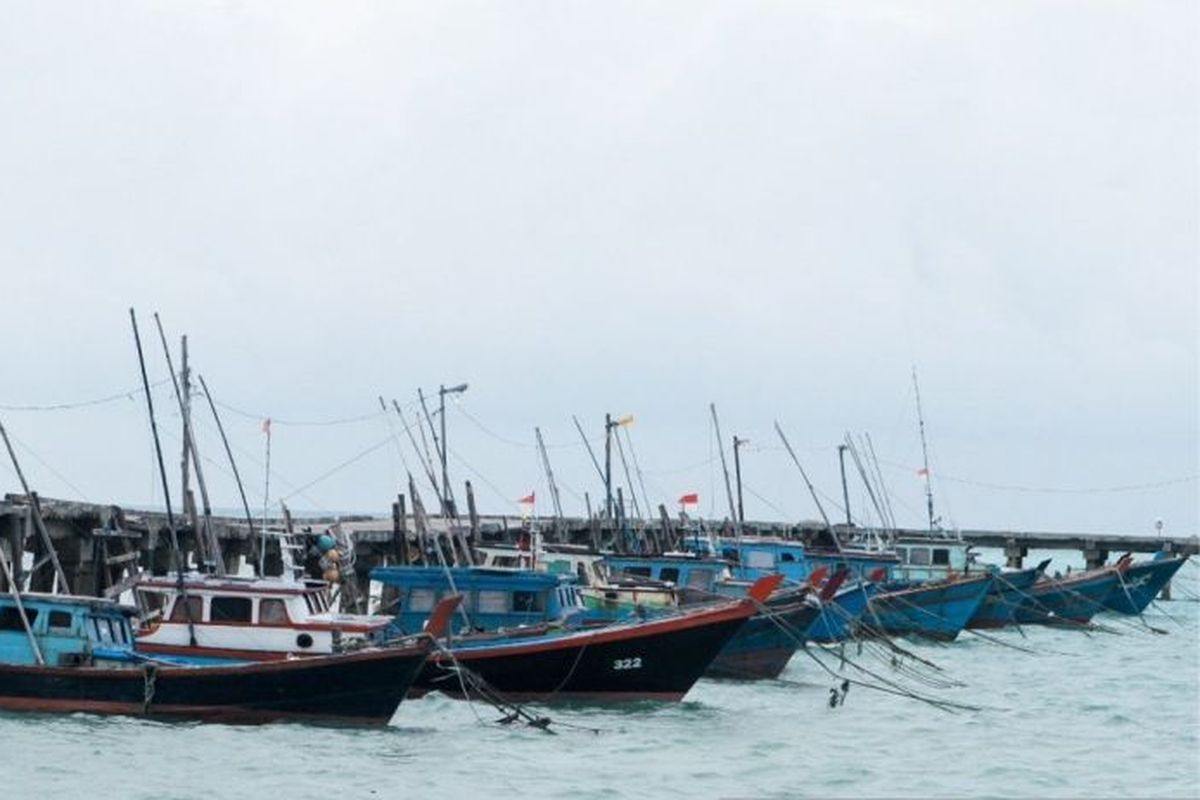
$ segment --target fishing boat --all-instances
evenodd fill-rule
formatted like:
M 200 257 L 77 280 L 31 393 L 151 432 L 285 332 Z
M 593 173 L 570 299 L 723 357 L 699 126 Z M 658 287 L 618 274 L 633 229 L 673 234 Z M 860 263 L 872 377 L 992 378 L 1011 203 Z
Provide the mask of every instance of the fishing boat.
M 262 578 L 206 575 L 192 572 L 187 575 L 142 576 L 134 588 L 144 618 L 136 633 L 136 648 L 144 654 L 185 656 L 194 663 L 219 663 L 231 660 L 281 660 L 297 656 L 332 654 L 375 640 L 391 620 L 387 617 L 338 613 L 332 610 L 327 582 L 294 577 L 288 574 Z
M 828 601 L 823 603 L 818 617 L 807 631 L 806 638 L 810 641 L 825 644 L 845 641 L 855 635 L 857 622 L 866 611 L 871 598 L 883 591 L 883 584 L 868 580 L 858 580 L 842 586 Z
M 1042 577 L 1051 560 L 1047 558 L 1035 567 L 1017 570 L 997 570 L 993 573 L 995 580 L 991 589 L 976 612 L 967 623 L 967 629 L 999 628 L 1014 623 L 1018 609 L 1027 602 L 1029 589 Z
M 1135 562 L 1126 561 L 1124 568 L 1119 570 L 1117 586 L 1101 601 L 1105 609 L 1119 613 L 1135 615 L 1142 613 L 1159 594 L 1186 560 L 1188 556 L 1172 556 L 1163 552 L 1158 552 L 1149 561 Z
M 994 577 L 988 573 L 925 582 L 909 587 L 883 592 L 870 599 L 867 613 L 861 616 L 859 623 L 865 633 L 895 636 L 915 635 L 920 637 L 944 641 L 954 640 L 978 610 L 994 583 Z
M 379 725 L 389 722 L 424 665 L 434 639 L 429 635 L 411 636 L 386 648 L 364 648 L 356 652 L 284 661 L 200 666 L 149 657 L 135 651 L 131 619 L 137 611 L 108 600 L 74 596 L 12 592 L 0 600 L 0 709 L 16 711 L 116 714 L 161 718 L 246 723 L 292 720 Z
M 802 644 L 810 627 L 820 615 L 822 599 L 828 599 L 844 580 L 844 569 L 828 587 L 823 598 L 806 584 L 785 587 L 775 592 L 726 645 L 705 674 L 709 677 L 732 679 L 774 679 L 781 674 L 794 653 Z M 745 596 L 752 582 L 733 579 L 725 561 L 680 553 L 655 556 L 607 555 L 604 562 L 615 579 L 653 581 L 682 586 L 680 604 L 685 606 L 708 601 L 718 596 L 737 597 Z
M 455 697 L 472 696 L 480 692 L 476 680 L 510 700 L 546 702 L 564 700 L 615 702 L 646 700 L 678 701 L 683 698 L 727 643 L 782 581 L 778 577 L 756 583 L 746 598 L 684 609 L 674 614 L 621 621 L 598 627 L 572 627 L 535 622 L 489 633 L 449 635 L 417 679 L 416 692 L 439 691 Z M 438 596 L 462 593 L 465 630 L 475 628 L 472 610 L 479 610 L 481 591 L 496 592 L 484 598 L 501 609 L 501 592 L 508 610 L 523 614 L 531 602 L 527 588 L 475 589 L 476 582 L 495 576 L 496 569 L 482 571 L 493 574 L 477 578 L 478 567 L 443 568 L 443 583 L 435 590 Z M 383 567 L 373 570 L 370 577 L 397 591 L 401 610 L 412 605 L 414 592 L 424 599 L 433 572 L 405 567 Z M 397 631 L 403 634 L 406 621 L 402 611 L 397 617 Z M 533 602 L 552 602 L 548 586 L 545 595 Z M 531 581 L 541 573 L 523 573 L 522 580 Z
M 1019 624 L 1086 625 L 1100 611 L 1104 609 L 1104 602 L 1118 586 L 1119 572 L 1113 565 L 1062 576 L 1044 576 L 1028 589 L 1026 602 L 1017 609 L 1013 620 Z
M 608 623 L 638 615 L 643 616 L 674 613 L 679 607 L 707 603 L 718 597 L 744 597 L 752 582 L 733 579 L 725 561 L 682 552 L 657 555 L 600 554 L 583 547 L 556 545 L 536 546 L 530 549 L 485 546 L 478 548 L 486 564 L 508 564 L 535 567 L 552 574 L 574 579 L 577 592 L 583 600 L 586 621 Z M 803 585 L 776 591 L 725 646 L 706 672 L 706 677 L 747 680 L 778 678 L 803 639 L 806 631 L 820 612 L 818 593 Z

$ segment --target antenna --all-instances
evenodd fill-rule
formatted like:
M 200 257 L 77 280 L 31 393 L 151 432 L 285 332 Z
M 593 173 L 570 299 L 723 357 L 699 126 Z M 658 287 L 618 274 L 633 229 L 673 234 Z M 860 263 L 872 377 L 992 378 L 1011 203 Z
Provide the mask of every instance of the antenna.
M 933 500 L 929 467 L 929 461 L 923 415 L 916 369 L 914 364 L 912 368 L 912 374 L 918 414 L 919 428 L 923 457 L 923 474 L 925 483 L 929 528 L 932 534 L 935 528 L 935 522 Z
M 817 495 L 816 491 L 796 456 L 779 423 L 775 421 L 774 426 L 777 433 L 794 463 L 798 469 L 817 508 L 838 550 L 841 551 L 841 544 Z
M 221 421 L 216 409 L 215 403 L 202 375 L 197 375 L 220 434 L 236 482 L 248 525 L 247 531 L 251 538 L 254 548 L 258 551 L 253 559 L 253 568 L 257 576 L 262 577 L 264 566 L 266 543 L 261 538 L 256 540 L 253 536 L 254 525 L 252 515 L 236 463 Z
M 714 403 L 710 403 L 710 410 L 718 444 L 730 514 L 737 537 L 740 539 L 742 534 L 742 528 L 735 504 L 731 486 L 729 472 L 725 456 L 717 414 Z
M 543 466 L 547 479 L 555 512 L 554 524 L 556 537 L 561 540 L 563 523 L 563 513 L 558 489 L 544 443 L 540 428 L 535 427 L 535 435 Z

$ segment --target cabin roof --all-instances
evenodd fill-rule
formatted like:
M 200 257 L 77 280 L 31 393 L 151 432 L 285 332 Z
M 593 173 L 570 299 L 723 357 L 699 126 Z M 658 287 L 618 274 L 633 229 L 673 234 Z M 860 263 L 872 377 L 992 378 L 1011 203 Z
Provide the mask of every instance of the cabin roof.
M 447 577 L 448 571 L 456 589 L 482 589 L 532 591 L 554 588 L 561 582 L 557 574 L 517 569 L 493 567 L 456 567 L 452 568 L 430 567 L 389 566 L 375 568 L 369 573 L 372 579 L 388 585 L 415 588 L 449 588 L 451 582 Z
M 27 607 L 41 609 L 57 607 L 64 608 L 77 608 L 82 607 L 95 612 L 119 613 L 128 616 L 136 616 L 137 610 L 130 606 L 123 605 L 109 599 L 77 595 L 67 595 L 33 592 L 21 592 L 21 601 Z M 2 595 L 0 599 L 0 606 L 16 606 L 11 595 Z

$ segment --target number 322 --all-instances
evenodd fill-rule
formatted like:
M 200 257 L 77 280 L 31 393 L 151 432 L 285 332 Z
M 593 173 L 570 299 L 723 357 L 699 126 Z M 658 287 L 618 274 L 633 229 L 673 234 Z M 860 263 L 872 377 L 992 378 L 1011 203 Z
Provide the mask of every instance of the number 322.
M 631 658 L 619 659 L 614 660 L 613 665 L 613 670 L 623 670 L 640 669 L 642 666 L 642 659 L 639 657 L 635 657 Z

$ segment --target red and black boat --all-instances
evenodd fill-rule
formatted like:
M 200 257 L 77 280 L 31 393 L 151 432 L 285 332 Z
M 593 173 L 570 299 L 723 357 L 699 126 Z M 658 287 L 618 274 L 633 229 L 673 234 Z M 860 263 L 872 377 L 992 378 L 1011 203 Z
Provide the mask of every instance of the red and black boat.
M 433 643 L 432 635 L 417 635 L 385 648 L 370 647 L 352 652 L 269 662 L 198 666 L 144 656 L 134 651 L 129 609 L 95 598 L 53 595 L 15 594 L 0 600 L 0 709 L 17 711 L 120 714 L 160 718 L 249 723 L 295 720 L 378 725 L 389 722 L 424 665 Z
M 682 610 L 674 615 L 571 631 L 540 631 L 532 635 L 498 637 L 494 635 L 467 636 L 434 653 L 416 680 L 415 692 L 439 690 L 453 697 L 474 694 L 471 682 L 457 671 L 461 666 L 509 700 L 542 702 L 578 700 L 612 702 L 648 700 L 680 701 L 729 641 L 782 581 L 781 575 L 760 579 L 744 599 Z

